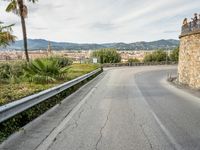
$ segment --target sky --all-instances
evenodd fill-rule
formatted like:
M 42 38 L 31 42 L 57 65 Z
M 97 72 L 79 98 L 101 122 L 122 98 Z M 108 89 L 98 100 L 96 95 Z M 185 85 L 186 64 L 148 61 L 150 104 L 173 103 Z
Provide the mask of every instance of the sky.
M 27 32 L 28 38 L 37 39 L 44 39 L 52 41 L 82 43 L 98 43 L 121 42 L 129 43 L 139 41 L 152 41 L 162 39 L 178 39 L 183 19 L 186 17 L 190 19 L 195 12 L 200 14 L 200 0 L 126 0 L 38 0 L 38 3 L 33 4 L 24 0 L 29 10 L 28 18 L 26 18 Z M 16 24 L 13 28 L 13 32 L 18 38 L 18 40 L 22 39 L 21 25 L 19 16 L 12 13 L 6 13 L 5 10 L 8 2 L 4 1 L 0 1 L 0 21 L 6 24 Z

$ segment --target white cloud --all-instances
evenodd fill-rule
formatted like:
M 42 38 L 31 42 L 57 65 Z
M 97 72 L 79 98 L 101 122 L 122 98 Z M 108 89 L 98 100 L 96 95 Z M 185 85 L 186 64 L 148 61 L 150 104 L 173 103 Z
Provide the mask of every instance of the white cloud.
M 153 0 L 155 1 L 145 0 L 136 1 L 130 0 L 65 0 L 40 0 L 35 4 L 28 3 L 29 13 L 28 20 L 26 18 L 28 35 L 29 38 L 43 38 L 51 40 L 60 41 L 83 42 L 95 42 L 99 43 L 106 42 L 131 42 L 143 40 L 149 41 L 164 38 L 177 38 L 180 31 L 181 22 L 184 17 L 191 17 L 195 11 L 198 11 L 198 7 L 200 4 L 200 0 L 193 0 L 192 2 L 189 0 Z M 14 32 L 20 39 L 22 37 L 19 17 L 11 13 L 5 13 L 6 2 L 0 0 L 0 21 L 7 23 L 15 23 Z

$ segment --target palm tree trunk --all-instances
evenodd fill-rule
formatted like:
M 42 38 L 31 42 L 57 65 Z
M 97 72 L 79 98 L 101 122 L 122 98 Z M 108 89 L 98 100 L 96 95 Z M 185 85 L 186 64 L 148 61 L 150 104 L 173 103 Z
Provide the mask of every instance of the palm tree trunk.
M 23 36 L 24 48 L 26 59 L 29 63 L 29 58 L 27 46 L 27 38 L 26 29 L 25 20 L 23 16 L 21 16 L 21 20 L 22 28 Z
M 24 49 L 27 62 L 29 62 L 29 58 L 27 44 L 27 39 L 26 28 L 25 19 L 23 15 L 24 15 L 23 12 L 24 10 L 23 9 L 24 5 L 23 0 L 17 0 L 19 7 L 21 22 L 23 35 Z

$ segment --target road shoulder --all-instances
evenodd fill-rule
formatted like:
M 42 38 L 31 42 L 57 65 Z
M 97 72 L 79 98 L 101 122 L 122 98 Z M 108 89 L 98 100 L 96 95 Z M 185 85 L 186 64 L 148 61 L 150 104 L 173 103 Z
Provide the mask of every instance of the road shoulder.
M 92 88 L 96 86 L 99 81 L 105 76 L 106 72 L 104 72 L 98 76 L 94 79 L 89 82 L 74 93 L 66 98 L 59 104 L 56 105 L 45 113 L 40 116 L 22 128 L 17 132 L 13 134 L 6 140 L 0 145 L 0 149 L 5 150 L 9 149 L 10 150 L 18 150 L 16 149 L 25 150 L 34 150 L 49 136 L 54 130 L 69 114 L 84 98 Z

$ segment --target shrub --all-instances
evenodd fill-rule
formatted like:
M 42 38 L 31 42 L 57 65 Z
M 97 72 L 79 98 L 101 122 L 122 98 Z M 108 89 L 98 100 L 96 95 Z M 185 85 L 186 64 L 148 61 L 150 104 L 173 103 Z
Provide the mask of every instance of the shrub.
M 0 63 L 0 82 L 7 82 L 11 83 L 10 82 L 14 83 L 18 81 L 19 81 L 19 79 L 23 74 L 23 66 L 25 66 L 25 62 L 17 61 L 18 62 L 8 63 Z
M 7 63 L 3 64 L 2 62 L 0 65 L 0 78 L 1 80 L 5 79 L 9 79 L 10 75 L 10 68 L 11 68 L 9 64 Z
M 166 61 L 166 59 L 169 60 L 169 59 L 166 52 L 163 50 L 159 50 L 155 51 L 153 53 L 149 54 L 146 55 L 143 60 L 145 62 L 159 62 Z
M 29 64 L 28 62 L 24 68 L 25 73 L 25 77 L 27 78 L 29 82 L 42 83 L 50 83 L 54 82 L 58 79 L 62 79 L 65 75 L 66 77 L 66 73 L 69 68 L 70 67 L 61 67 L 63 66 L 65 62 L 64 60 L 59 62 L 59 59 L 55 58 L 44 58 L 40 59 L 36 59 L 32 61 Z
M 94 51 L 92 54 L 93 57 L 97 57 L 99 59 L 100 63 L 117 63 L 121 61 L 121 57 L 119 53 L 117 53 L 116 49 L 99 49 L 101 50 Z
M 56 60 L 58 61 L 58 66 L 60 67 L 64 67 L 68 66 L 72 64 L 72 60 L 66 57 L 57 56 L 53 56 L 53 57 L 48 58 L 53 61 Z
M 170 55 L 170 60 L 173 61 L 178 62 L 179 56 L 179 47 L 178 47 L 174 49 Z

